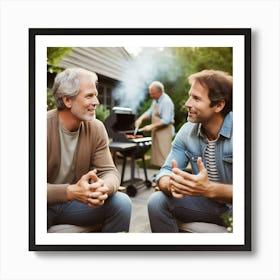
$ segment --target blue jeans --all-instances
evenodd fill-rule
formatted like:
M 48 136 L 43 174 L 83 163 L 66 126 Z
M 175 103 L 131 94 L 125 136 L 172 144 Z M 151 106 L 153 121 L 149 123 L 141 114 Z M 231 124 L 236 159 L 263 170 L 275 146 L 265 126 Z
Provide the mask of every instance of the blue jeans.
M 102 224 L 102 232 L 128 232 L 130 223 L 131 213 L 131 201 L 129 197 L 123 193 L 117 192 L 107 199 L 104 205 L 91 208 L 86 204 L 81 203 L 76 201 L 72 201 L 68 203 L 55 205 L 48 207 L 47 212 L 47 216 L 48 228 L 53 225 L 62 224 L 69 224 L 81 226 L 90 226 L 100 224 Z
M 217 202 L 213 200 L 207 198 L 201 197 L 193 197 L 187 196 L 181 199 L 176 198 L 167 196 L 163 192 L 159 191 L 152 194 L 149 199 L 148 204 L 148 209 L 150 224 L 152 232 L 172 232 L 176 233 L 179 232 L 177 223 L 177 219 L 183 222 L 205 222 L 212 223 L 220 225 L 224 225 L 221 215 L 229 210 L 226 204 Z

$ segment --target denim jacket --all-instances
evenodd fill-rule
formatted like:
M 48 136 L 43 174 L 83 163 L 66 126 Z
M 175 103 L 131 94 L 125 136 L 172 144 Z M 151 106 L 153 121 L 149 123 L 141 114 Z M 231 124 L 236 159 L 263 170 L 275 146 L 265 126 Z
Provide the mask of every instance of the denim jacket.
M 199 170 L 197 166 L 197 159 L 200 155 L 203 161 L 205 167 L 206 166 L 205 155 L 205 150 L 207 145 L 207 141 L 201 130 L 201 124 L 196 123 L 186 122 L 178 132 L 172 144 L 172 149 L 160 171 L 156 178 L 157 182 L 161 177 L 171 173 L 171 162 L 173 158 L 177 161 L 179 169 L 184 170 L 190 162 L 193 174 L 198 174 Z M 233 127 L 232 116 L 232 112 L 230 112 L 225 116 L 224 121 L 218 136 L 215 153 L 216 164 L 220 179 L 220 183 L 232 184 L 232 131 Z

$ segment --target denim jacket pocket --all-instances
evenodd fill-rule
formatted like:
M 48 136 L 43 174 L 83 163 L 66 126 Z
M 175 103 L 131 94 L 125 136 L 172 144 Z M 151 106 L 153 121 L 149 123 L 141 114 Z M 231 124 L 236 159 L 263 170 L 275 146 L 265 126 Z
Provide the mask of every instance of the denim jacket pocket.
M 233 160 L 232 154 L 228 154 L 223 156 L 223 165 L 222 172 L 223 182 L 226 183 L 232 184 L 232 178 L 233 172 L 232 168 Z
M 227 154 L 229 155 L 224 155 L 223 158 L 223 160 L 225 163 L 232 164 L 233 160 L 232 154 Z

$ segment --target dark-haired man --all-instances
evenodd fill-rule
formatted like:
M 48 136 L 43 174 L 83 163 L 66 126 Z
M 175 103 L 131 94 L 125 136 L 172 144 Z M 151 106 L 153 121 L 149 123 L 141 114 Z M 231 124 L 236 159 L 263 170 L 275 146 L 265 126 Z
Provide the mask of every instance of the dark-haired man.
M 173 142 L 172 149 L 160 171 L 157 177 L 157 184 L 161 191 L 153 193 L 148 203 L 149 216 L 152 232 L 179 232 L 177 220 L 184 222 L 203 222 L 224 225 L 222 215 L 226 212 L 231 211 L 232 205 L 232 86 L 232 76 L 221 71 L 211 70 L 204 70 L 189 76 L 191 86 L 188 99 L 185 105 L 188 110 L 188 122 L 182 126 Z M 192 174 L 184 171 L 188 164 L 191 164 Z

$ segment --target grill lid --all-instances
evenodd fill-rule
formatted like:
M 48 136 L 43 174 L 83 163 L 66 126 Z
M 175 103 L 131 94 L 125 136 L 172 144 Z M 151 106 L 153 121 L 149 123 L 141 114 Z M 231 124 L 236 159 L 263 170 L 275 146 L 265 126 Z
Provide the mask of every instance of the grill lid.
M 104 124 L 107 131 L 109 137 L 113 139 L 115 141 L 129 141 L 126 137 L 125 132 L 134 129 L 135 115 L 130 108 L 120 107 L 114 107 L 112 110 L 111 114 L 105 119 Z
M 135 115 L 130 108 L 120 107 L 114 107 L 110 115 L 105 119 L 104 124 L 108 134 L 109 138 L 113 138 L 113 141 L 124 142 L 132 142 L 140 144 L 146 142 L 145 145 L 151 145 L 151 137 L 143 137 L 143 134 L 138 132 L 137 135 L 133 135 L 134 129 Z
M 117 114 L 133 114 L 133 113 L 131 108 L 123 107 L 116 107 L 116 106 L 112 108 L 112 111 L 116 113 Z

